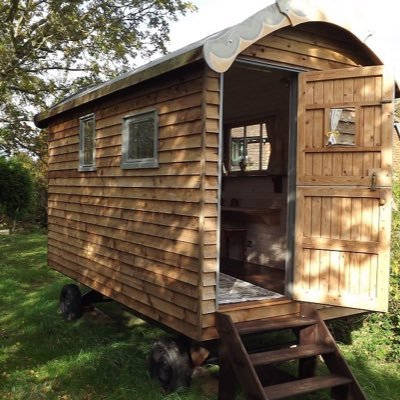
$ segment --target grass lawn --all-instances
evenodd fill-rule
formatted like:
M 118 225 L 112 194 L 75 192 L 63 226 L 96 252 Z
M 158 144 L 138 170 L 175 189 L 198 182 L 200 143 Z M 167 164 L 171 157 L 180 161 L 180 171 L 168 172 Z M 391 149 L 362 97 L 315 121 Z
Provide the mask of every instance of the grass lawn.
M 0 399 L 42 399 L 79 400 L 100 399 L 131 400 L 186 400 L 215 399 L 216 380 L 212 378 L 195 380 L 193 387 L 189 390 L 170 394 L 163 393 L 158 385 L 149 378 L 146 367 L 146 356 L 153 341 L 165 333 L 129 315 L 124 323 L 101 316 L 86 315 L 82 320 L 66 324 L 58 313 L 58 299 L 61 286 L 72 281 L 46 267 L 46 236 L 40 232 L 0 237 Z M 353 346 L 341 346 L 357 377 L 371 400 L 400 400 L 400 366 L 395 363 L 383 363 L 374 358 L 374 337 L 366 327 L 354 334 Z M 324 399 L 329 397 L 314 395 L 299 399 Z

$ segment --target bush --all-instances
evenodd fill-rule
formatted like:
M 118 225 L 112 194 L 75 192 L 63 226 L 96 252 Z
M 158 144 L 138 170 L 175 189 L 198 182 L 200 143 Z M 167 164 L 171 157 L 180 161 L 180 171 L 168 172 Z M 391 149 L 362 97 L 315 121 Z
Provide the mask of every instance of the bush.
M 9 159 L 0 156 L 0 213 L 3 217 L 2 219 L 6 224 L 10 231 L 14 231 L 16 226 L 16 222 L 24 217 L 29 211 L 32 203 L 33 191 L 33 182 L 29 170 L 24 167 L 19 161 L 13 158 Z
M 390 295 L 389 306 L 388 313 L 379 313 L 371 314 L 368 318 L 368 322 L 366 325 L 367 334 L 375 339 L 369 342 L 371 347 L 367 349 L 370 355 L 383 361 L 391 361 L 400 362 L 400 262 L 400 183 L 398 180 L 393 187 L 394 208 L 393 206 L 392 227 L 391 257 Z

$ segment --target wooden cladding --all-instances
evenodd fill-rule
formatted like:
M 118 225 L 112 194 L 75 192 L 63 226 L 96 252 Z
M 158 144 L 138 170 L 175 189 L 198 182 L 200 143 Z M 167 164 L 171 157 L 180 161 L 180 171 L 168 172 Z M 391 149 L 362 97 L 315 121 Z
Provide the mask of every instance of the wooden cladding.
M 334 34 L 329 38 L 327 34 L 325 38 L 320 34 L 325 31 L 327 27 L 321 28 L 316 32 L 308 29 L 302 27 L 290 27 L 281 29 L 263 38 L 243 51 L 243 55 L 255 58 L 267 60 L 297 67 L 303 67 L 307 69 L 322 70 L 329 70 L 338 68 L 353 67 L 359 65 L 368 65 L 363 63 L 368 62 L 362 54 L 355 51 L 354 41 L 350 40 L 348 42 L 335 38 Z
M 55 122 L 50 126 L 49 147 L 50 158 L 49 181 L 49 265 L 86 285 L 108 295 L 139 312 L 188 336 L 199 339 L 199 317 L 215 310 L 215 268 L 201 260 L 215 261 L 216 249 L 217 153 L 218 124 L 213 118 L 218 118 L 218 92 L 210 89 L 207 104 L 203 103 L 204 81 L 204 68 L 193 66 L 181 74 L 171 74 L 170 79 L 159 80 L 160 86 L 147 83 L 122 95 L 105 100 L 94 107 L 96 118 L 96 172 L 78 172 L 78 113 L 73 120 Z M 123 118 L 134 113 L 156 108 L 159 114 L 159 168 L 138 170 L 121 170 L 121 139 Z M 204 268 L 205 272 L 200 280 L 200 271 Z M 199 300 L 199 286 L 202 294 Z M 210 87 L 214 86 L 211 78 Z

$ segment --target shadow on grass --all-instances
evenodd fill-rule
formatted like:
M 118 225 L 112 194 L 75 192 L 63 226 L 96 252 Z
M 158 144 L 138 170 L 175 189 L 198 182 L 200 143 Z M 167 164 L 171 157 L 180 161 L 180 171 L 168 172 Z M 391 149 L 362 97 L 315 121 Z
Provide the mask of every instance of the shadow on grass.
M 168 394 L 162 393 L 160 387 L 147 376 L 146 357 L 152 343 L 163 332 L 128 314 L 126 309 L 115 305 L 105 305 L 103 309 L 119 319 L 111 319 L 87 316 L 73 323 L 65 323 L 58 313 L 58 297 L 61 286 L 71 281 L 46 267 L 46 238 L 42 233 L 0 238 L 0 398 L 15 400 L 43 399 L 50 400 L 85 400 L 96 399 L 119 400 L 195 400 L 216 399 L 215 394 L 203 395 L 197 390 Z M 398 400 L 400 396 L 400 372 L 398 366 L 373 363 L 367 356 L 351 353 L 348 346 L 348 360 L 370 400 Z M 325 394 L 320 393 L 308 396 L 297 397 L 297 399 L 325 399 L 330 398 Z
M 146 366 L 146 357 L 151 344 L 162 332 L 123 312 L 124 324 L 108 319 L 94 318 L 89 315 L 74 323 L 65 323 L 58 312 L 58 298 L 61 287 L 71 281 L 46 267 L 46 237 L 38 232 L 33 234 L 9 236 L 0 238 L 0 352 L 0 398 L 15 400 L 20 399 L 78 399 L 136 399 L 140 400 L 175 399 L 199 400 L 207 398 L 190 391 L 169 395 L 162 393 L 159 386 L 148 377 Z

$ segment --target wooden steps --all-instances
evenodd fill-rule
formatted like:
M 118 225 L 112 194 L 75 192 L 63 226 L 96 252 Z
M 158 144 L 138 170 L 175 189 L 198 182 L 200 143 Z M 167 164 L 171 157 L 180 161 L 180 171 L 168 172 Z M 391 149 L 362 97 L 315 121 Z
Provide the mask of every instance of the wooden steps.
M 294 395 L 305 394 L 325 389 L 330 389 L 333 400 L 366 400 L 365 395 L 356 381 L 325 324 L 315 309 L 307 305 L 302 305 L 301 316 L 290 316 L 238 323 L 234 324 L 230 316 L 223 313 L 216 313 L 217 328 L 220 338 L 220 377 L 219 400 L 233 400 L 235 396 L 235 385 L 232 381 L 233 376 L 239 382 L 248 399 L 257 400 L 271 400 L 284 399 Z M 274 350 L 257 352 L 249 354 L 241 337 L 248 335 L 264 334 L 266 332 L 279 331 L 284 329 L 294 330 L 299 340 L 296 346 L 281 348 Z M 264 372 L 269 368 L 290 361 L 296 361 L 297 373 L 285 382 L 269 382 Z M 317 363 L 319 358 L 323 359 L 329 371 L 327 375 L 317 376 Z
M 280 317 L 265 319 L 236 323 L 235 326 L 240 336 L 241 335 L 246 335 L 254 333 L 275 331 L 278 330 L 299 328 L 309 326 L 314 324 L 317 322 L 315 319 L 303 317 L 293 316 L 288 317 Z
M 350 384 L 353 380 L 341 376 L 333 375 L 329 375 L 325 376 L 318 376 L 297 381 L 274 385 L 269 387 L 264 388 L 267 399 L 272 400 L 284 399 L 291 396 L 309 393 L 324 389 L 327 389 L 339 386 Z
M 306 358 L 324 354 L 332 353 L 334 351 L 331 346 L 313 344 L 307 345 L 290 348 L 264 352 L 249 354 L 249 358 L 253 365 L 254 366 L 265 365 L 277 363 L 298 359 Z

